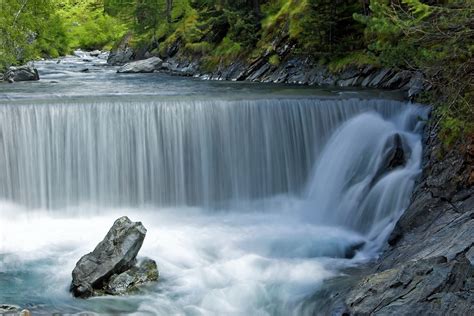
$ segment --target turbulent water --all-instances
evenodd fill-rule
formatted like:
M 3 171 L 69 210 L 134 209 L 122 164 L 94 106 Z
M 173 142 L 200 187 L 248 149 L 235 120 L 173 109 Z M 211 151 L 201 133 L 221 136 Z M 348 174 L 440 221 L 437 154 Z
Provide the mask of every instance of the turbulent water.
M 375 256 L 408 203 L 415 179 L 420 170 L 422 122 L 428 112 L 425 108 L 395 100 L 382 92 L 314 90 L 288 86 L 209 82 L 169 77 L 157 74 L 121 76 L 114 73 L 114 69 L 85 63 L 69 57 L 60 64 L 45 62 L 40 64 L 41 82 L 0 87 L 0 169 L 0 303 L 16 304 L 39 313 L 76 313 L 81 312 L 112 313 L 208 315 L 265 315 L 312 314 L 314 306 L 306 303 L 325 280 L 339 274 L 342 269 Z M 102 297 L 85 300 L 73 299 L 68 292 L 71 271 L 76 261 L 102 239 L 115 218 L 123 214 L 143 222 L 149 231 L 140 254 L 158 260 L 161 281 L 130 297 Z M 405 165 L 387 168 L 387 158 L 396 136 L 401 140 L 406 159 Z M 352 260 L 352 246 L 364 244 Z M 92 69 L 89 73 L 79 71 L 86 66 Z

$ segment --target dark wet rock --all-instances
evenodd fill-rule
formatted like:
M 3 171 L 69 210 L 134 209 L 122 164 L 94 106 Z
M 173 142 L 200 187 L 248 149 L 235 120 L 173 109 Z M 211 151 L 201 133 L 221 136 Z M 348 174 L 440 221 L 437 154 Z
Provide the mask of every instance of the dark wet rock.
M 387 142 L 383 158 L 384 163 L 383 166 L 384 171 L 389 171 L 394 169 L 405 165 L 408 158 L 409 158 L 409 154 L 407 151 L 407 146 L 404 146 L 403 140 L 401 134 L 395 133 Z
M 357 77 L 360 75 L 360 71 L 357 67 L 353 66 L 351 66 L 349 67 L 339 74 L 338 75 L 339 80 L 341 80 L 343 81 L 348 79 L 352 79 Z
M 416 314 L 445 315 L 472 315 L 474 311 L 473 298 L 463 286 L 466 279 L 472 278 L 474 271 L 464 259 L 449 262 L 442 256 L 407 262 L 393 269 L 388 269 L 363 279 L 349 295 L 346 302 L 352 313 L 356 315 L 412 315 Z
M 340 87 L 349 87 L 354 86 L 357 81 L 359 77 L 354 77 L 349 79 L 339 80 L 337 81 L 337 85 Z
M 244 64 L 241 62 L 236 62 L 231 65 L 224 74 L 224 78 L 225 76 L 226 80 L 239 81 L 244 79 L 244 76 L 246 68 Z
M 407 161 L 411 154 L 408 146 L 404 146 L 404 142 L 402 137 L 400 134 L 396 133 L 389 138 L 385 144 L 380 165 L 371 182 L 371 185 L 373 185 L 382 177 L 391 171 L 397 168 L 405 165 Z
M 389 80 L 382 85 L 383 88 L 394 89 L 399 89 L 406 85 L 410 80 L 413 74 L 409 71 L 403 70 L 405 71 L 399 71 L 394 74 Z
M 131 293 L 138 290 L 139 286 L 153 281 L 157 281 L 159 277 L 159 274 L 156 262 L 150 259 L 143 259 L 136 265 L 130 269 L 120 274 L 116 274 L 111 276 L 109 281 L 105 290 L 107 294 L 118 295 L 123 295 Z
M 115 65 L 120 66 L 125 64 L 133 60 L 135 53 L 132 47 L 131 48 L 132 33 L 128 33 L 113 47 L 108 56 L 107 63 L 110 65 Z
M 375 71 L 376 69 L 376 67 L 372 65 L 367 65 L 361 69 L 360 74 L 361 76 L 365 77 L 369 75 Z
M 11 82 L 26 81 L 36 81 L 40 79 L 39 74 L 36 68 L 31 64 L 15 67 L 10 67 L 6 73 L 4 75 L 4 80 Z
M 117 73 L 151 73 L 161 68 L 163 62 L 160 58 L 156 57 L 153 57 L 148 59 L 137 61 L 131 62 L 124 65 L 117 70 Z
M 73 280 L 70 289 L 74 296 L 84 298 L 96 295 L 96 292 L 102 290 L 111 276 L 115 274 L 119 274 L 132 268 L 136 262 L 136 257 L 141 247 L 147 231 L 141 222 L 133 222 L 126 217 L 121 217 L 115 221 L 113 225 L 105 237 L 96 247 L 94 251 L 82 257 L 78 262 L 72 273 Z
M 80 72 L 86 73 L 90 71 L 89 68 L 85 68 L 85 69 L 80 70 Z
M 3 314 L 7 315 L 17 313 L 19 312 L 21 308 L 19 306 L 15 305 L 4 304 L 0 304 L 0 314 Z
M 162 57 L 171 58 L 175 56 L 177 54 L 181 47 L 181 41 L 182 40 L 178 39 L 172 43 L 167 47 L 166 52 L 166 56 L 162 56 Z
M 364 247 L 365 243 L 366 242 L 360 242 L 353 244 L 346 248 L 344 257 L 347 259 L 351 259 L 355 257 L 356 253 L 362 249 Z
M 360 83 L 360 86 L 363 87 L 369 87 L 369 86 L 374 78 L 378 75 L 378 71 L 374 71 L 366 76 L 364 76 Z
M 386 80 L 390 79 L 392 74 L 393 74 L 392 70 L 387 68 L 383 68 L 373 73 L 373 76 L 367 86 L 372 87 L 380 87 L 384 84 Z
M 248 77 L 248 80 L 253 81 L 258 81 L 260 77 L 264 75 L 271 67 L 272 66 L 268 63 L 265 63 L 255 71 L 252 75 Z
M 404 89 L 408 91 L 408 98 L 413 98 L 419 95 L 419 94 L 425 90 L 425 80 L 423 74 L 419 72 L 416 72 L 410 79 L 410 80 L 404 87 Z

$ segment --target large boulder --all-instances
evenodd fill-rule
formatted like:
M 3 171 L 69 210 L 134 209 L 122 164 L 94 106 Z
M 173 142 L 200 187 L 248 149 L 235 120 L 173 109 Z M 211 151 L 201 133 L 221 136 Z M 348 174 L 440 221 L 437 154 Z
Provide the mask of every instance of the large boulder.
M 131 62 L 126 64 L 117 70 L 118 73 L 150 73 L 155 71 L 156 70 L 160 69 L 160 68 L 163 63 L 163 62 L 160 58 L 156 57 L 153 57 L 148 59 L 137 61 Z
M 24 65 L 16 67 L 12 66 L 8 70 L 4 75 L 4 80 L 11 82 L 20 81 L 34 81 L 39 80 L 39 74 L 36 68 L 31 64 L 26 64 L 28 65 Z
M 74 296 L 84 298 L 99 294 L 106 286 L 110 277 L 115 274 L 120 274 L 132 268 L 136 263 L 136 257 L 143 243 L 147 231 L 141 222 L 133 222 L 127 217 L 121 217 L 115 221 L 113 225 L 105 237 L 96 247 L 94 251 L 82 257 L 78 262 L 72 273 L 72 283 L 70 289 Z

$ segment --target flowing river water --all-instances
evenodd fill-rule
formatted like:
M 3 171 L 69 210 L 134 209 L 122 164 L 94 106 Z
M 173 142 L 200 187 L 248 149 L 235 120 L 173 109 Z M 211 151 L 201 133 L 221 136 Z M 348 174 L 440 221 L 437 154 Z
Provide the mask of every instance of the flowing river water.
M 315 313 L 318 306 L 306 304 L 325 281 L 342 273 L 343 269 L 376 257 L 398 218 L 407 206 L 414 183 L 421 167 L 421 131 L 427 108 L 402 101 L 397 94 L 384 91 L 321 89 L 284 85 L 204 81 L 158 74 L 118 74 L 102 60 L 83 61 L 75 57 L 37 63 L 42 81 L 0 86 L 0 303 L 16 304 L 32 310 L 34 314 L 76 313 L 159 315 L 298 315 Z M 161 280 L 144 288 L 135 295 L 124 297 L 103 296 L 85 300 L 73 298 L 68 291 L 73 267 L 81 256 L 93 250 L 117 217 L 124 215 L 143 223 L 148 230 L 140 255 L 157 260 Z M 386 157 L 396 137 L 401 138 L 406 161 L 402 167 L 386 168 Z

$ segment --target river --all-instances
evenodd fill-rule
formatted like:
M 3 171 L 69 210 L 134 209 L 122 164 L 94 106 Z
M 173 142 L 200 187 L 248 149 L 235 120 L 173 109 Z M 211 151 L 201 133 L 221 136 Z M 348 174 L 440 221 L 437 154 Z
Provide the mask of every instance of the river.
M 17 304 L 39 314 L 88 312 L 93 313 L 152 315 L 309 315 L 317 313 L 313 304 L 306 304 L 325 281 L 378 255 L 395 223 L 408 204 L 415 180 L 421 169 L 421 132 L 427 109 L 419 105 L 407 103 L 394 91 L 318 88 L 287 85 L 210 81 L 159 74 L 116 74 L 116 68 L 106 66 L 105 61 L 97 58 L 87 61 L 71 56 L 57 60 L 37 62 L 41 81 L 0 86 L 0 303 Z M 73 298 L 68 290 L 74 265 L 83 254 L 90 252 L 106 233 L 116 218 L 123 215 L 144 223 L 148 233 L 139 256 L 147 256 L 157 260 L 161 279 L 135 295 L 124 297 L 103 296 L 85 300 Z M 405 157 L 404 164 L 385 169 L 386 157 L 395 136 L 401 138 Z

